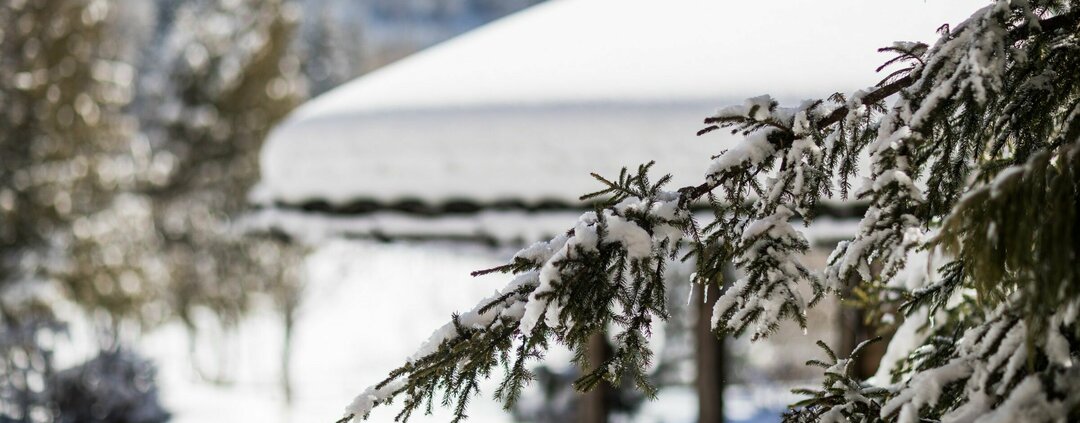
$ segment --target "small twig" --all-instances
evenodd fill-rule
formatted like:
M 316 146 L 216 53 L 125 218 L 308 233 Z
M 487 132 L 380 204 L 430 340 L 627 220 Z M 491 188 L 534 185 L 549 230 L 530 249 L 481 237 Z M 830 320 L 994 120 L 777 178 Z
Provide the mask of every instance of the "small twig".
M 469 274 L 474 277 L 481 276 L 493 273 L 505 272 L 513 269 L 514 265 L 515 264 L 511 263 L 491 268 L 473 271 Z
M 335 423 L 347 423 L 356 415 L 352 414 L 349 414 L 336 421 Z

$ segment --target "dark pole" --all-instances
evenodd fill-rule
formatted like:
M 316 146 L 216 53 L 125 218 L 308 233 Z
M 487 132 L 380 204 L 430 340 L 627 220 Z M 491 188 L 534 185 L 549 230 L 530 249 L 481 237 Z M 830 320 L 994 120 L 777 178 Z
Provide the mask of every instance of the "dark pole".
M 723 394 L 725 383 L 724 350 L 723 341 L 712 332 L 711 323 L 712 310 L 721 293 L 720 281 L 708 281 L 709 286 L 703 302 L 700 296 L 694 296 L 697 300 L 696 345 L 696 366 L 699 413 L 698 423 L 720 423 L 724 422 L 723 405 Z M 730 266 L 726 266 L 723 273 L 723 279 L 730 281 L 734 276 Z
M 607 423 L 610 412 L 610 401 L 614 393 L 611 385 L 606 379 L 589 392 L 581 394 L 578 412 L 578 421 L 582 423 Z M 589 339 L 589 361 L 593 368 L 599 363 L 603 363 L 611 357 L 612 351 L 604 332 L 597 332 Z

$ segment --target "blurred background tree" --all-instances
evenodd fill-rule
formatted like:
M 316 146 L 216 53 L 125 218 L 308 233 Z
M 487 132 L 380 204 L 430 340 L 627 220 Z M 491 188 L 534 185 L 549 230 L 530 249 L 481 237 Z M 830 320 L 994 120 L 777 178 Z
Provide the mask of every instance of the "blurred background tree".
M 230 218 L 244 207 L 246 192 L 257 176 L 257 150 L 269 127 L 297 104 L 304 92 L 298 60 L 288 52 L 298 12 L 278 2 L 191 1 L 166 14 L 155 35 L 127 22 L 145 8 L 134 2 L 71 0 L 10 3 L 0 9 L 2 27 L 0 148 L 2 156 L 0 202 L 0 296 L 3 300 L 0 348 L 4 361 L 0 387 L 0 416 L 17 421 L 49 421 L 61 414 L 54 405 L 77 407 L 69 402 L 49 402 L 50 385 L 76 386 L 71 371 L 55 382 L 50 344 L 41 333 L 55 335 L 64 327 L 52 312 L 59 302 L 77 305 L 91 318 L 100 348 L 111 364 L 131 360 L 129 373 L 113 382 L 131 384 L 152 377 L 152 369 L 132 354 L 116 354 L 141 331 L 172 319 L 181 319 L 195 332 L 194 309 L 204 307 L 225 327 L 236 323 L 255 294 L 266 293 L 291 323 L 299 290 L 294 278 L 285 278 L 285 270 L 300 254 L 274 239 L 246 240 L 230 227 Z M 162 42 L 166 48 L 144 49 L 146 43 Z M 142 383 L 138 389 L 153 390 L 153 385 Z
M 52 339 L 64 328 L 51 310 L 61 295 L 94 311 L 119 308 L 109 294 L 119 287 L 97 275 L 118 270 L 125 261 L 122 253 L 108 248 L 83 248 L 82 236 L 92 229 L 110 231 L 109 227 L 92 228 L 88 225 L 97 214 L 126 204 L 125 191 L 134 188 L 137 171 L 136 157 L 128 152 L 128 142 L 136 128 L 122 110 L 131 101 L 134 70 L 124 61 L 132 51 L 110 24 L 110 3 L 102 1 L 74 0 L 45 2 L 14 0 L 0 8 L 0 155 L 3 161 L 0 171 L 0 367 L 0 418 L 15 421 L 50 421 L 53 416 L 47 393 L 52 375 Z M 90 263 L 109 264 L 82 274 Z
M 299 259 L 300 251 L 270 236 L 256 240 L 244 237 L 232 224 L 232 219 L 245 209 L 247 193 L 258 177 L 258 150 L 269 128 L 300 102 L 305 92 L 299 61 L 290 46 L 299 11 L 278 1 L 192 1 L 181 5 L 154 61 L 163 65 L 143 79 L 144 92 L 150 97 L 142 119 L 151 148 L 167 157 L 168 176 L 159 184 L 144 191 L 153 204 L 154 228 L 162 241 L 161 252 L 169 261 L 168 309 L 195 333 L 197 322 L 193 314 L 202 306 L 226 328 L 236 324 L 249 305 L 253 294 L 265 293 L 275 300 L 287 322 L 291 322 L 300 290 L 295 278 L 286 278 L 286 270 Z
M 128 348 L 141 334 L 172 320 L 186 325 L 194 351 L 196 335 L 208 329 L 229 332 L 256 303 L 270 302 L 285 328 L 281 370 L 285 397 L 289 399 L 288 357 L 303 286 L 299 263 L 306 251 L 278 235 L 244 236 L 235 223 L 258 176 L 258 151 L 270 128 L 311 93 L 317 94 L 397 58 L 534 2 L 518 1 L 510 5 L 465 0 L 434 8 L 434 2 L 413 2 L 407 5 L 318 0 L 9 0 L 0 5 L 0 421 L 66 421 L 163 421 L 169 417 L 157 404 L 153 365 Z M 71 330 L 88 331 L 100 353 L 75 368 L 59 371 L 54 359 L 55 340 Z M 194 369 L 208 381 L 228 382 L 227 369 L 196 365 Z M 359 29 L 371 22 L 382 22 L 387 6 L 401 13 L 368 38 Z M 398 36 L 421 26 L 431 28 L 418 37 Z M 119 397 L 146 404 L 146 408 L 134 411 Z M 108 383 L 87 384 L 94 377 Z M 83 411 L 100 410 L 88 418 Z

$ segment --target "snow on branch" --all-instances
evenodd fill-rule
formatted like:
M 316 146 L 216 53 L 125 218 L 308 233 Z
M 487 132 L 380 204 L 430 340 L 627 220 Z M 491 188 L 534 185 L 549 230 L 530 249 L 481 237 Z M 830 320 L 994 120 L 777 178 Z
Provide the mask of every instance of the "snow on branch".
M 584 366 L 584 346 L 590 336 L 610 325 L 619 328 L 611 360 L 579 379 L 578 385 L 584 390 L 601 381 L 630 377 L 645 391 L 652 391 L 644 372 L 652 356 L 646 341 L 654 318 L 666 319 L 663 276 L 666 263 L 677 254 L 690 221 L 688 209 L 680 206 L 681 195 L 661 190 L 668 177 L 651 184 L 646 173 L 651 165 L 642 166 L 637 174 L 624 173 L 618 182 L 608 182 L 608 189 L 594 194 L 611 196 L 608 207 L 583 214 L 573 229 L 547 242 L 537 243 L 518 252 L 510 265 L 479 273 L 510 272 L 517 274 L 507 286 L 466 313 L 454 316 L 451 322 L 438 329 L 405 364 L 380 383 L 366 389 L 347 409 L 347 419 L 366 417 L 373 407 L 404 396 L 404 409 L 397 417 L 404 420 L 442 391 L 447 403 L 455 404 L 455 421 L 464 418 L 467 400 L 478 391 L 478 382 L 500 364 L 509 370 L 495 395 L 509 404 L 516 400 L 531 375 L 525 362 L 542 357 L 550 339 L 556 339 L 577 351 L 574 359 Z
M 795 253 L 808 251 L 809 245 L 805 238 L 787 222 L 794 213 L 783 206 L 778 206 L 774 214 L 751 223 L 742 234 L 744 254 L 735 263 L 747 273 L 727 290 L 715 304 L 712 314 L 712 329 L 738 334 L 750 330 L 754 340 L 764 337 L 778 328 L 781 321 L 786 318 L 794 319 L 805 329 L 806 308 L 821 298 L 823 290 L 819 280 L 795 258 Z M 802 284 L 812 286 L 815 296 L 808 302 L 799 291 Z
M 1073 363 L 1065 333 L 1075 333 L 1078 303 L 1075 299 L 1051 317 L 1045 335 L 1040 336 L 1031 332 L 1012 304 L 1001 304 L 986 322 L 967 330 L 955 346 L 924 354 L 921 358 L 924 362 L 946 358 L 945 362 L 914 374 L 909 381 L 900 385 L 895 394 L 884 403 L 880 410 L 880 418 L 887 419 L 896 416 L 899 422 L 919 422 L 920 410 L 926 407 L 940 407 L 948 410 L 942 416 L 942 421 L 1062 421 L 1080 404 L 1079 373 Z M 946 404 L 945 393 L 959 388 L 968 393 L 960 404 Z M 1037 356 L 1045 357 L 1047 365 L 1034 374 L 1027 374 Z

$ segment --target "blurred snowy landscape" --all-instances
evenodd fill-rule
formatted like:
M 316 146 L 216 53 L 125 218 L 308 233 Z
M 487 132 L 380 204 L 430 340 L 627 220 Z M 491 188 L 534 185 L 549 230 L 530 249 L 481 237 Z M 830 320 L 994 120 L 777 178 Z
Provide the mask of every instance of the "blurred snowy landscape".
M 256 311 L 231 333 L 202 334 L 194 358 L 204 370 L 221 378 L 222 384 L 211 384 L 194 374 L 185 330 L 177 325 L 163 328 L 141 339 L 141 351 L 158 364 L 163 404 L 174 413 L 173 422 L 192 423 L 213 421 L 330 422 L 340 417 L 342 408 L 362 385 L 381 378 L 407 356 L 455 311 L 462 311 L 504 284 L 498 277 L 472 278 L 468 272 L 500 264 L 506 258 L 487 248 L 464 245 L 404 245 L 334 240 L 317 249 L 305 264 L 308 283 L 300 311 L 292 368 L 295 380 L 295 402 L 286 405 L 281 392 L 279 377 L 281 330 L 276 316 L 268 310 Z M 725 394 L 726 412 L 731 422 L 774 422 L 794 397 L 786 381 L 730 385 Z M 635 418 L 614 421 L 685 423 L 696 421 L 696 393 L 689 386 L 664 389 L 655 401 L 647 402 Z M 513 418 L 489 397 L 495 385 L 490 381 L 469 409 L 473 422 L 510 422 Z M 416 422 L 444 422 L 450 419 L 449 411 L 437 408 L 432 416 L 416 416 Z M 392 421 L 395 411 L 389 407 L 376 410 L 371 421 Z M 752 354 L 779 359 L 769 345 L 754 345 Z M 567 351 L 556 351 L 548 360 L 557 364 L 569 358 Z

